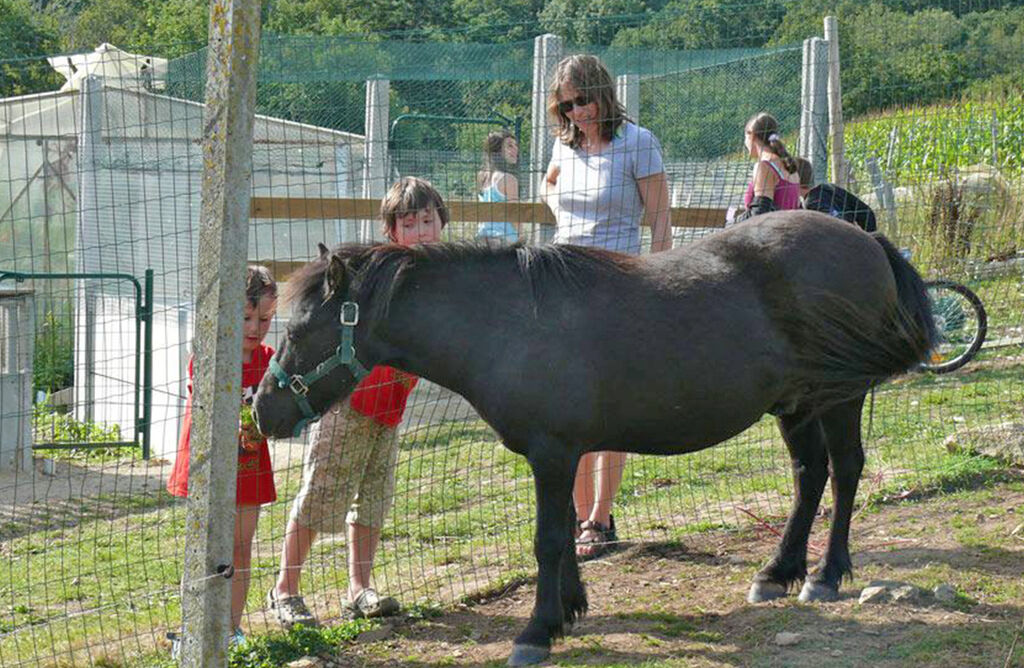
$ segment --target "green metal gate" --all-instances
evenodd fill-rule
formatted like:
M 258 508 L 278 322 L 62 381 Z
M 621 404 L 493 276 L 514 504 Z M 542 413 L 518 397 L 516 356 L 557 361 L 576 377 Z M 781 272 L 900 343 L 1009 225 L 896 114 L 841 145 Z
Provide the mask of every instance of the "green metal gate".
M 107 279 L 130 282 L 134 288 L 136 302 L 135 315 L 135 358 L 134 381 L 132 390 L 134 415 L 132 440 L 96 442 L 79 442 L 61 441 L 33 443 L 33 450 L 88 449 L 119 447 L 140 447 L 143 459 L 150 459 L 150 434 L 152 414 L 152 369 L 153 269 L 146 269 L 142 284 L 134 275 L 122 273 L 41 273 L 0 271 L 0 282 L 11 280 L 20 283 L 31 280 L 76 280 Z

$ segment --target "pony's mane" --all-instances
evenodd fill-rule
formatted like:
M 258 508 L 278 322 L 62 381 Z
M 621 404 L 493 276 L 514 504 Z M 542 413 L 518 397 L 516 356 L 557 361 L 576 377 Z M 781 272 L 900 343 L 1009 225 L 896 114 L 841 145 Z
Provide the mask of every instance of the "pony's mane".
M 343 244 L 338 246 L 327 255 L 315 258 L 291 274 L 283 290 L 282 301 L 286 304 L 300 301 L 316 293 L 320 294 L 322 290 L 326 271 L 330 259 L 333 255 L 344 261 L 356 258 L 366 258 L 380 245 Z
M 500 245 L 477 242 L 450 242 L 410 246 L 391 244 L 359 245 L 346 244 L 336 247 L 328 256 L 318 257 L 294 273 L 286 285 L 284 301 L 300 300 L 321 290 L 330 257 L 335 257 L 347 263 L 353 273 L 352 279 L 357 286 L 357 299 L 362 300 L 371 295 L 376 306 L 386 311 L 395 294 L 415 270 L 438 264 L 460 264 L 509 257 L 514 259 L 521 275 L 528 284 L 535 301 L 539 303 L 543 296 L 545 286 L 557 285 L 574 289 L 585 289 L 595 274 L 618 274 L 629 270 L 635 263 L 636 258 L 599 249 L 562 245 L 528 246 L 522 244 Z

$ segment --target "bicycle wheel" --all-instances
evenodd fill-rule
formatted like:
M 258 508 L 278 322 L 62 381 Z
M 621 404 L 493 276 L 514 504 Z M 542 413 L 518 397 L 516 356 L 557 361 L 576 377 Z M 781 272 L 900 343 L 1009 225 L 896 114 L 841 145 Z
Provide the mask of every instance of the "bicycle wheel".
M 947 373 L 960 368 L 976 356 L 984 341 L 987 331 L 987 315 L 982 303 L 975 293 L 962 284 L 946 280 L 926 281 L 926 285 L 932 304 L 932 312 L 937 332 L 937 342 L 929 361 L 921 367 L 933 373 Z

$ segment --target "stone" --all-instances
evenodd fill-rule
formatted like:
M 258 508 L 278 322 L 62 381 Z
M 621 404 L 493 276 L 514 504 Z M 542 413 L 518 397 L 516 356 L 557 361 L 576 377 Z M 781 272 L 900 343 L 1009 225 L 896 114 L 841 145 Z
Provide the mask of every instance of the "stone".
M 286 668 L 326 668 L 326 664 L 325 661 L 317 657 L 308 656 L 304 656 L 286 664 Z
M 915 605 L 923 603 L 926 596 L 925 592 L 921 589 L 912 585 L 905 585 L 891 590 L 891 597 L 894 602 Z
M 933 589 L 933 593 L 937 601 L 944 604 L 952 603 L 957 599 L 957 592 L 955 588 L 947 583 L 943 583 L 938 585 Z
M 889 589 L 884 586 L 868 586 L 863 589 L 858 600 L 860 604 L 877 603 L 881 603 L 889 600 L 890 596 Z
M 801 641 L 802 637 L 801 633 L 787 632 L 778 632 L 774 638 L 774 643 L 778 646 L 792 646 L 797 644 Z
M 952 453 L 963 453 L 986 456 L 1014 466 L 1024 466 L 1024 423 L 1014 422 L 1006 422 L 998 424 L 981 426 L 976 428 L 962 428 L 945 439 L 944 444 L 946 450 Z

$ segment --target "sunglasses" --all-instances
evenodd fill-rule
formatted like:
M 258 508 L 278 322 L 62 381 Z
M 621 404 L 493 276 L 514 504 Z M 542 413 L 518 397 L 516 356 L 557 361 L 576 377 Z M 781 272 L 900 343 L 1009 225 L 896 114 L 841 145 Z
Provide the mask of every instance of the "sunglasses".
M 579 95 L 571 100 L 566 100 L 558 103 L 558 109 L 563 114 L 568 114 L 574 107 L 583 107 L 589 104 L 593 101 L 591 98 L 584 95 Z

